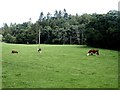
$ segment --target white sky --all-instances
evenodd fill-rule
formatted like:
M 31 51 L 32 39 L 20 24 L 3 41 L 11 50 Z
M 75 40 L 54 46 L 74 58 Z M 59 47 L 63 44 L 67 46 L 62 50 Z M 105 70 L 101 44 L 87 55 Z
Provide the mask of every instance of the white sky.
M 33 23 L 37 21 L 39 17 L 41 10 L 46 15 L 47 12 L 51 12 L 49 13 L 53 14 L 55 10 L 63 10 L 65 8 L 69 14 L 75 15 L 76 13 L 80 14 L 87 13 L 106 13 L 110 10 L 118 10 L 118 1 L 120 1 L 120 0 L 0 0 L 0 27 L 5 23 L 10 24 L 11 22 L 14 23 L 21 23 L 26 22 L 31 18 Z

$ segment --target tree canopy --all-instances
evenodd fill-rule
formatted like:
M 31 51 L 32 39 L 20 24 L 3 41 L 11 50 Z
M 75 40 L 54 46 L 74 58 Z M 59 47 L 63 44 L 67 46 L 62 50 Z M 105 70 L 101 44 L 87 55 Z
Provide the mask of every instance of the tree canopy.
M 114 10 L 110 10 L 108 13 L 104 14 L 95 14 L 97 13 L 89 14 L 85 13 L 87 14 L 77 15 L 79 14 L 74 15 L 68 14 L 66 9 L 62 10 L 55 10 L 54 14 L 52 15 L 49 11 L 46 16 L 45 14 L 44 16 L 44 12 L 41 12 L 39 17 L 37 21 L 34 23 L 31 22 L 31 18 L 28 22 L 24 22 L 21 24 L 11 23 L 9 27 L 6 22 L 3 27 L 0 28 L 0 34 L 1 32 L 3 36 L 3 41 L 7 43 L 13 43 L 28 44 L 26 43 L 32 44 L 36 44 L 38 43 L 39 35 L 39 28 L 41 31 L 41 43 L 48 44 L 78 44 L 83 45 L 85 44 L 89 46 L 106 48 L 115 49 L 119 49 L 120 36 L 120 32 L 119 28 L 120 24 L 120 18 L 118 14 L 118 11 Z

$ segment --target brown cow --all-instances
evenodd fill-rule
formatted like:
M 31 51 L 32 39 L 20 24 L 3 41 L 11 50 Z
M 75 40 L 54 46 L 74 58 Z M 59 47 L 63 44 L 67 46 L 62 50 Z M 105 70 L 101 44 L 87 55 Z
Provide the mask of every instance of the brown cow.
M 14 50 L 13 49 L 11 53 L 18 53 L 18 51 Z
M 87 56 L 92 55 L 99 55 L 99 50 L 96 50 L 92 49 L 88 51 Z

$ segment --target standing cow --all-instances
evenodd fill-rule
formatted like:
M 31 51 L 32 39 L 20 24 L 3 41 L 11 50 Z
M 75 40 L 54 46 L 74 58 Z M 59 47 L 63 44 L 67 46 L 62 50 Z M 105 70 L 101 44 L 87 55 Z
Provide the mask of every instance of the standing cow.
M 40 47 L 37 51 L 40 53 L 42 53 L 42 51 Z
M 99 55 L 99 50 L 96 50 L 92 49 L 88 51 L 87 56 L 94 55 Z

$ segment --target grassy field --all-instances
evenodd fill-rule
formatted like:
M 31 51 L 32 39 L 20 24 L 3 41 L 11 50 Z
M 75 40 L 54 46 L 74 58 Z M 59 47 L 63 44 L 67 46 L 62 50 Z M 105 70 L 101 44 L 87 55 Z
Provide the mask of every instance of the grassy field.
M 1 64 L 2 58 L 2 48 L 1 37 L 0 38 L 0 90 L 2 89 L 2 62 Z
M 118 86 L 118 52 L 116 51 L 104 49 L 99 49 L 100 51 L 100 55 L 98 56 L 87 56 L 86 54 L 89 49 L 91 49 L 90 47 L 75 45 L 41 45 L 42 50 L 41 54 L 37 52 L 38 45 L 31 45 L 9 44 L 3 43 L 2 48 L 3 48 L 2 57 L 2 82 L 3 88 L 117 88 Z M 17 54 L 12 54 L 11 51 L 13 49 L 17 50 L 20 52 Z

